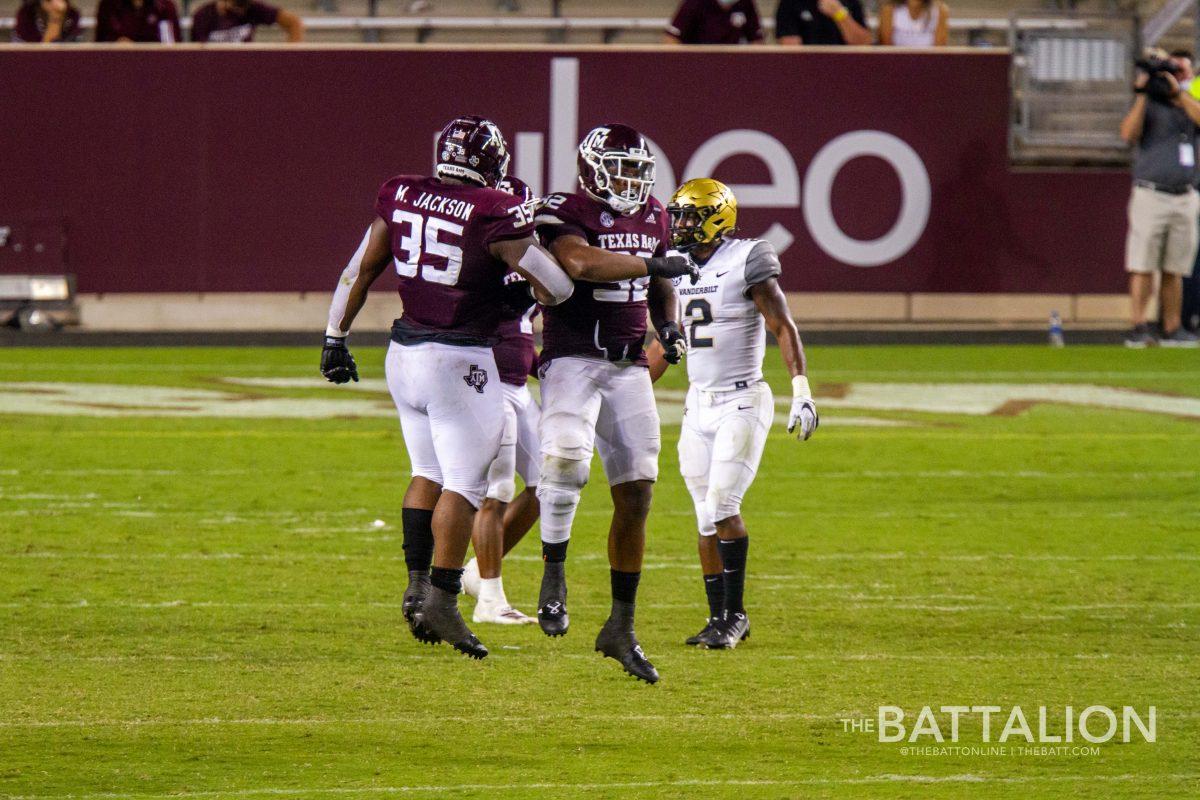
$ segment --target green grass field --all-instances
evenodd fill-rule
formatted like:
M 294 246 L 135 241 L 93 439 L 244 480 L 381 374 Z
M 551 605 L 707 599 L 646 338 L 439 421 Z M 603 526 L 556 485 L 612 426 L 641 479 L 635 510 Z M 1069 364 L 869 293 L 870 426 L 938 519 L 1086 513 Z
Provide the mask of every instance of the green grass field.
M 607 610 L 608 578 L 603 545 L 610 505 L 598 465 L 583 500 L 569 560 L 572 630 L 554 641 L 533 629 L 476 628 L 493 653 L 482 663 L 412 641 L 398 611 L 404 580 L 399 523 L 407 463 L 397 425 L 378 392 L 258 379 L 312 379 L 318 352 L 310 349 L 0 349 L 0 796 L 50 798 L 282 797 L 653 798 L 1177 798 L 1200 796 L 1200 357 L 1196 353 L 1088 348 L 823 347 L 809 352 L 824 423 L 812 441 L 800 445 L 776 427 L 744 510 L 752 536 L 748 601 L 754 636 L 736 652 L 697 652 L 681 644 L 705 617 L 690 504 L 675 463 L 678 426 L 667 425 L 640 597 L 638 634 L 664 678 L 656 687 L 636 683 L 591 649 Z M 873 718 L 879 706 L 989 705 L 1051 708 L 1052 723 L 1066 706 L 1157 707 L 1157 741 L 1108 742 L 1090 754 L 909 753 L 868 733 L 844 732 L 842 718 Z M 535 533 L 505 562 L 508 596 L 531 611 L 541 570 Z M 1128 387 L 1121 409 L 1096 406 L 1088 386 Z M 287 408 L 290 417 L 213 415 L 221 407 Z M 357 351 L 364 378 L 382 378 L 382 349 Z M 980 723 L 964 720 L 959 744 L 981 746 Z M 771 350 L 769 378 L 779 396 L 788 384 Z M 59 386 L 78 383 L 75 406 L 58 408 Z M 684 386 L 677 370 L 662 381 L 664 399 Z M 860 409 L 846 404 L 864 386 L 875 399 Z M 1048 384 L 1059 402 L 1026 402 Z M 184 399 L 169 399 L 160 387 L 184 387 Z M 965 391 L 977 406 L 955 411 Z M 913 411 L 944 397 L 947 408 Z

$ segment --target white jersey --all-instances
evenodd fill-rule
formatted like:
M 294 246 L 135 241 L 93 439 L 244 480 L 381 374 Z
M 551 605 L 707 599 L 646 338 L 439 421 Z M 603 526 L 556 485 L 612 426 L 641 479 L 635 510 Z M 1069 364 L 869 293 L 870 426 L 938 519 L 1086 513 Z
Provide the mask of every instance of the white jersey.
M 749 293 L 752 286 L 778 276 L 781 270 L 778 258 L 770 242 L 751 239 L 725 239 L 701 269 L 700 280 L 694 285 L 680 278 L 677 283 L 682 323 L 687 331 L 687 368 L 690 385 L 704 391 L 721 391 L 745 388 L 761 380 L 766 337 L 764 321 Z

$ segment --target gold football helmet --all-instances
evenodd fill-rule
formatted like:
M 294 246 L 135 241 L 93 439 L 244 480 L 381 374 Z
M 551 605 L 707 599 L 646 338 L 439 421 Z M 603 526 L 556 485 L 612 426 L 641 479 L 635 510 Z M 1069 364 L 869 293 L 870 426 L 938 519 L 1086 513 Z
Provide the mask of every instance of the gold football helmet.
M 725 235 L 733 234 L 736 230 L 737 202 L 732 192 L 725 184 L 710 178 L 700 178 L 687 181 L 674 193 L 667 208 L 671 223 L 672 244 L 678 250 L 687 251 L 701 245 L 715 244 Z

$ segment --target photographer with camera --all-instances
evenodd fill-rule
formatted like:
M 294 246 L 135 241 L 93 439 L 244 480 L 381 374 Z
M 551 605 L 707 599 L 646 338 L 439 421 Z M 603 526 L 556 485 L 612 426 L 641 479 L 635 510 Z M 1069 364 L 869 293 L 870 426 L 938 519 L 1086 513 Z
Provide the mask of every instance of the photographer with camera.
M 1197 192 L 1196 140 L 1200 123 L 1200 102 L 1180 89 L 1181 76 L 1188 75 L 1182 63 L 1158 53 L 1137 62 L 1136 97 L 1119 130 L 1126 143 L 1136 145 L 1126 253 L 1126 269 L 1129 273 L 1133 328 L 1126 338 L 1126 346 L 1140 348 L 1156 344 L 1180 347 L 1200 347 L 1200 339 L 1181 327 L 1182 278 L 1191 274 L 1200 239 L 1200 196 Z M 1161 271 L 1162 339 L 1157 341 L 1147 322 L 1146 311 L 1154 290 L 1154 274 Z

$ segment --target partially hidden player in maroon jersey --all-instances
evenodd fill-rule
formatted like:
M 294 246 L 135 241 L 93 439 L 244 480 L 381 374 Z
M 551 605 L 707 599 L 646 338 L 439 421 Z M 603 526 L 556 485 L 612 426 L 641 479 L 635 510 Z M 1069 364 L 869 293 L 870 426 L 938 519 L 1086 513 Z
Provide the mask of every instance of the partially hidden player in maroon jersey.
M 569 624 L 566 603 L 565 556 L 582 486 L 587 482 L 593 450 L 598 451 L 608 480 L 614 507 L 609 546 L 613 601 L 612 612 L 596 641 L 596 650 L 619 661 L 628 673 L 654 684 L 659 675 L 642 651 L 633 632 L 635 595 L 641 572 L 645 534 L 660 446 L 659 422 L 643 350 L 649 314 L 667 357 L 677 363 L 684 350 L 674 286 L 668 276 L 678 266 L 695 281 L 697 273 L 690 261 L 665 254 L 670 240 L 669 219 L 662 205 L 651 196 L 656 166 L 646 138 L 625 124 L 605 124 L 589 132 L 578 149 L 579 191 L 548 195 L 540 206 L 536 222 L 539 237 L 577 283 L 568 302 L 545 310 L 540 371 L 542 394 L 541 444 L 543 459 L 539 488 L 544 565 L 538 616 L 543 631 L 552 637 L 566 634 Z M 601 265 L 643 263 L 647 268 L 616 277 L 597 268 Z
M 540 450 L 537 437 L 540 410 L 526 383 L 534 372 L 537 359 L 532 323 L 541 310 L 529 293 L 527 283 L 518 273 L 509 273 L 505 279 L 505 299 L 497 332 L 498 340 L 493 349 L 506 407 L 505 430 L 500 449 L 489 470 L 487 494 L 476 515 L 472 539 L 475 556 L 465 567 L 462 589 L 477 600 L 472 618 L 474 622 L 514 625 L 531 624 L 537 622 L 510 604 L 505 593 L 501 574 L 503 557 L 515 547 L 536 522 L 539 516 L 536 489 L 540 473 Z M 497 187 L 526 203 L 533 203 L 536 198 L 528 185 L 513 176 L 506 176 Z M 517 475 L 524 482 L 524 489 L 518 494 L 516 490 Z
M 515 272 L 527 281 L 538 301 L 549 307 L 569 298 L 574 286 L 555 261 L 532 237 L 533 206 L 495 188 L 510 162 L 507 145 L 496 124 L 473 115 L 452 120 L 437 138 L 434 176 L 400 175 L 385 182 L 376 199 L 376 217 L 342 275 L 331 306 L 321 366 L 323 376 L 338 384 L 357 379 L 357 367 L 344 341 L 376 278 L 394 264 L 404 311 L 394 323 L 386 362 L 388 385 L 396 402 L 413 475 L 403 502 L 404 551 L 410 577 L 402 605 L 414 637 L 426 642 L 446 641 L 472 658 L 483 658 L 488 651 L 466 626 L 457 609 L 464 555 L 471 538 L 473 517 L 485 494 L 488 468 L 499 448 L 505 412 L 492 351 L 501 314 L 500 302 L 506 273 Z

